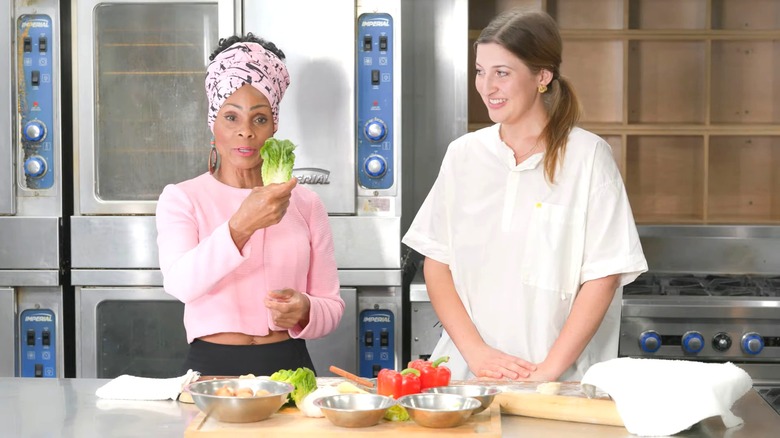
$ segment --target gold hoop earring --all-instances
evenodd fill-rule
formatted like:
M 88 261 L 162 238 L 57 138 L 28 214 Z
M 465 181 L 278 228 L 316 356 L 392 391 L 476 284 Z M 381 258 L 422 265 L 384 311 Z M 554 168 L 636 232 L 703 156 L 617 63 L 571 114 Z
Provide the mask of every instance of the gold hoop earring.
M 547 85 L 543 84 L 539 84 L 538 88 L 538 92 L 541 94 L 545 93 L 548 89 Z
M 212 139 L 211 144 L 211 149 L 209 154 L 208 165 L 208 170 L 211 175 L 218 170 L 219 166 L 219 156 L 218 152 L 216 148 L 214 139 Z

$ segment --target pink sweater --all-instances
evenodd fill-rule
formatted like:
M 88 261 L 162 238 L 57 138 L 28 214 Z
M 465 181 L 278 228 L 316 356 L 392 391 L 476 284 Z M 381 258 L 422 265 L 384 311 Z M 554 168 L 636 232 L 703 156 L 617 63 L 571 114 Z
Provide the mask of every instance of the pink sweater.
M 238 332 L 256 336 L 268 335 L 269 330 L 284 330 L 274 325 L 263 302 L 268 290 L 289 288 L 308 294 L 311 304 L 309 322 L 305 328 L 296 326 L 288 331 L 292 338 L 312 339 L 327 335 L 337 327 L 344 311 L 344 302 L 340 297 L 337 269 L 331 232 L 325 208 L 315 193 L 300 185 L 293 189 L 288 210 L 280 223 L 255 232 L 243 249 L 243 255 L 236 247 L 230 235 L 228 221 L 251 190 L 226 186 L 207 173 L 193 179 L 174 185 L 166 186 L 158 201 L 156 216 L 160 264 L 166 292 L 185 303 L 184 321 L 188 342 L 202 336 L 222 332 Z

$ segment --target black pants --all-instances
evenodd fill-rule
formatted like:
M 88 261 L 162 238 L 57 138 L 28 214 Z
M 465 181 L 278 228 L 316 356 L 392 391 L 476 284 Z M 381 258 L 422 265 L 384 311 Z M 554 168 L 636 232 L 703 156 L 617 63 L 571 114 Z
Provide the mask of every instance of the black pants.
M 307 367 L 316 373 L 304 340 L 300 339 L 291 339 L 276 343 L 257 345 L 228 345 L 216 344 L 196 339 L 190 346 L 188 354 L 182 368 L 182 375 L 190 369 L 200 372 L 203 376 L 236 376 L 250 374 L 258 376 L 268 376 L 282 369 L 290 369 L 294 370 L 300 367 Z

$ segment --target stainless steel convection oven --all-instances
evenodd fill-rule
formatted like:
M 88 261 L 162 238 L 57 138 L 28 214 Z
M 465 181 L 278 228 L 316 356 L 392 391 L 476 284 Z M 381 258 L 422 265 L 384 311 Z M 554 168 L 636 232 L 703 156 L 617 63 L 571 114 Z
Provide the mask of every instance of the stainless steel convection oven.
M 164 186 L 205 173 L 209 142 L 203 81 L 209 54 L 221 36 L 251 32 L 275 42 L 285 52 L 292 82 L 282 103 L 283 118 L 277 136 L 297 143 L 295 177 L 320 195 L 328 211 L 334 236 L 341 289 L 347 308 L 338 330 L 327 337 L 307 342 L 320 375 L 332 364 L 368 377 L 380 368 L 400 366 L 402 341 L 401 206 L 401 27 L 400 0 L 367 1 L 341 0 L 166 1 L 152 0 L 75 0 L 72 7 L 74 150 L 74 209 L 70 233 L 71 280 L 76 293 L 76 377 L 114 377 L 123 373 L 164 378 L 177 373 L 187 347 L 182 323 L 183 305 L 164 292 L 158 264 L 154 215 L 157 199 Z
M 76 377 L 114 377 L 123 374 L 157 377 L 176 375 L 187 347 L 182 320 L 184 306 L 163 291 L 156 250 L 155 202 L 164 185 L 193 177 L 204 170 L 201 159 L 211 137 L 206 126 L 197 122 L 207 113 L 202 84 L 208 55 L 222 33 L 234 33 L 233 2 L 206 1 L 120 1 L 79 0 L 72 3 L 73 109 L 74 212 L 70 231 L 71 281 L 75 292 Z
M 11 0 L 0 5 L 0 59 L 10 60 L 0 67 L 0 376 L 56 378 L 64 376 L 63 339 L 63 304 L 60 241 L 62 218 L 61 132 L 60 128 L 59 5 L 56 0 L 29 2 Z

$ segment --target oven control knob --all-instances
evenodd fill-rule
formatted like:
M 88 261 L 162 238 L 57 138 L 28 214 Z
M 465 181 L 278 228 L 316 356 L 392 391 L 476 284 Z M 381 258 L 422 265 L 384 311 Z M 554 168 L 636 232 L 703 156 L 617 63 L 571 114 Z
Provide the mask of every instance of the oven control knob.
M 364 130 L 366 136 L 370 141 L 374 142 L 378 142 L 383 140 L 387 135 L 387 128 L 385 124 L 382 120 L 374 118 L 366 123 Z
M 643 352 L 653 353 L 659 350 L 661 346 L 661 337 L 657 332 L 653 331 L 644 331 L 640 336 L 639 341 L 640 347 Z
M 713 348 L 718 351 L 723 352 L 727 351 L 732 345 L 732 340 L 728 334 L 723 332 L 719 332 L 713 337 L 712 344 Z
M 704 347 L 704 339 L 700 332 L 693 331 L 689 331 L 684 334 L 682 340 L 682 347 L 685 352 L 695 354 L 700 352 Z
M 750 332 L 743 335 L 742 340 L 742 348 L 745 353 L 752 355 L 757 355 L 763 350 L 764 346 L 764 342 L 762 337 L 758 333 Z
M 371 155 L 365 160 L 364 167 L 365 171 L 369 177 L 376 178 L 380 178 L 386 173 L 387 169 L 387 164 L 385 158 L 379 155 Z
M 23 136 L 26 141 L 33 142 L 38 142 L 42 141 L 46 134 L 46 128 L 44 123 L 39 120 L 32 120 L 25 125 L 23 131 Z
M 32 178 L 38 178 L 44 175 L 47 169 L 46 162 L 43 158 L 37 155 L 35 155 L 26 159 L 24 163 L 24 174 Z

